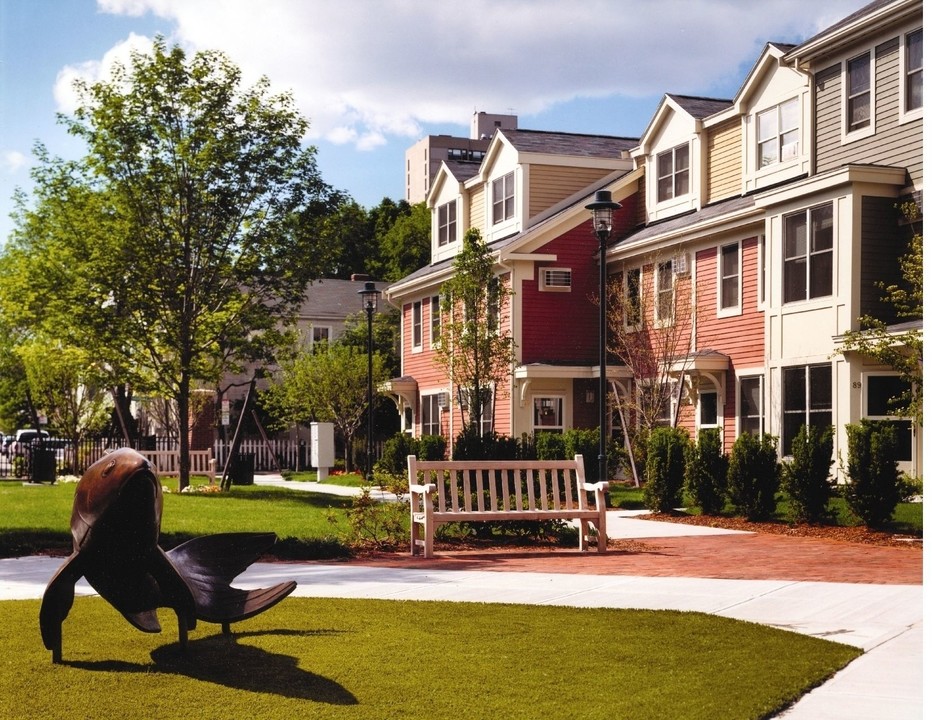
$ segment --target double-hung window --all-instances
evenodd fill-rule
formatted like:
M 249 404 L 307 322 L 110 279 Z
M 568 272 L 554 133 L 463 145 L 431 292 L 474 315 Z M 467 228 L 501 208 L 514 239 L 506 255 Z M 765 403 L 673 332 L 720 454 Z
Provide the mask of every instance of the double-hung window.
M 689 193 L 689 144 L 685 143 L 672 149 L 658 154 L 657 159 L 657 189 L 658 201 L 662 202 Z
M 846 123 L 845 128 L 848 133 L 866 129 L 871 126 L 873 114 L 872 107 L 872 52 L 868 51 L 846 62 Z
M 453 200 L 438 207 L 438 245 L 441 246 L 456 242 L 457 236 L 457 201 Z
M 865 415 L 868 419 L 888 421 L 893 425 L 896 436 L 896 460 L 902 462 L 912 461 L 913 430 L 911 421 L 896 414 L 896 409 L 905 405 L 912 391 L 910 384 L 897 375 L 886 375 L 867 375 L 865 379 L 866 399 Z
M 833 293 L 833 206 L 831 202 L 785 216 L 783 225 L 784 247 L 783 299 L 785 303 L 828 296 Z
M 624 306 L 625 326 L 631 328 L 637 328 L 641 323 L 641 268 L 634 268 L 626 270 L 625 277 L 625 297 Z
M 412 349 L 418 351 L 422 349 L 422 344 L 423 340 L 422 336 L 423 332 L 422 309 L 422 301 L 415 301 L 412 305 L 412 331 L 411 335 L 412 341 Z
M 754 435 L 761 435 L 763 431 L 763 376 L 742 377 L 739 381 L 740 406 L 739 411 L 739 433 L 748 433 Z
M 439 345 L 441 337 L 441 304 L 439 295 L 431 296 L 431 347 L 435 348 Z
M 657 263 L 655 282 L 655 318 L 658 323 L 666 323 L 673 320 L 674 312 L 674 277 L 672 260 Z
M 548 396 L 546 397 L 535 397 L 533 403 L 533 423 L 535 432 L 544 431 L 563 431 L 563 398 L 558 396 Z
M 803 426 L 818 428 L 826 428 L 832 425 L 832 373 L 830 364 L 785 367 L 782 376 L 783 406 L 782 441 L 783 455 L 790 455 L 793 441 Z
M 740 244 L 736 242 L 720 246 L 719 257 L 719 310 L 737 310 L 740 306 Z
M 923 63 L 922 58 L 922 28 L 907 34 L 905 38 L 903 69 L 903 112 L 911 112 L 921 109 L 923 105 L 922 90 Z
M 441 416 L 440 393 L 422 395 L 421 400 L 421 435 L 441 435 Z
M 798 98 L 792 98 L 757 115 L 758 169 L 771 165 L 796 159 L 799 153 L 799 135 L 800 118 Z
M 493 224 L 499 223 L 514 217 L 515 213 L 515 175 L 513 171 L 503 176 L 492 181 L 492 218 Z

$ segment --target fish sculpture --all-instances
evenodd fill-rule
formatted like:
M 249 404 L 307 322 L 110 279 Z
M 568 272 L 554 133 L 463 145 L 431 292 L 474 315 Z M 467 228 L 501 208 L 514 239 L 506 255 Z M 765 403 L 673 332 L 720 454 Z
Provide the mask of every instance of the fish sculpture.
M 71 521 L 73 552 L 48 583 L 40 606 L 39 623 L 44 646 L 52 652 L 53 663 L 62 663 L 62 625 L 73 604 L 76 583 L 82 577 L 138 630 L 154 633 L 162 630 L 155 610 L 160 607 L 170 607 L 177 616 L 180 646 L 186 646 L 188 632 L 195 628 L 197 620 L 221 624 L 224 634 L 229 632 L 229 624 L 255 616 L 280 602 L 297 587 L 294 581 L 283 582 L 269 588 L 248 590 L 231 587 L 232 581 L 275 543 L 275 533 L 226 533 L 195 538 L 165 552 L 158 544 L 163 506 L 162 489 L 152 465 L 142 454 L 124 447 L 106 455 L 87 469 L 76 488 Z

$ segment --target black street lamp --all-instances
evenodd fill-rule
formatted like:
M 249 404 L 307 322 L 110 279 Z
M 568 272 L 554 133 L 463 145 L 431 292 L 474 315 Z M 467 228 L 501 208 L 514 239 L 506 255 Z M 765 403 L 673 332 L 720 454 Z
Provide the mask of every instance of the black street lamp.
M 368 365 L 367 412 L 367 440 L 366 463 L 366 479 L 371 485 L 373 466 L 373 440 L 374 436 L 373 423 L 373 336 L 372 328 L 373 324 L 373 317 L 378 305 L 379 292 L 376 288 L 374 282 L 366 281 L 363 289 L 358 292 L 362 300 L 362 305 L 367 317 L 367 343 Z
M 585 207 L 592 211 L 593 229 L 599 240 L 600 285 L 599 302 L 599 393 L 598 402 L 600 441 L 599 448 L 599 481 L 607 481 L 606 406 L 607 386 L 606 369 L 607 315 L 607 273 L 606 252 L 607 242 L 612 230 L 613 212 L 622 206 L 612 200 L 611 191 L 600 190 L 595 193 L 593 201 Z

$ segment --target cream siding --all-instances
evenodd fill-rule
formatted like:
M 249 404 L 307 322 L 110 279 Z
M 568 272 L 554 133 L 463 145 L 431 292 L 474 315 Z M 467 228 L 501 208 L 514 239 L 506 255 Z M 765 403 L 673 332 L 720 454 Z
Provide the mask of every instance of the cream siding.
M 530 192 L 528 217 L 532 218 L 556 205 L 575 193 L 605 177 L 607 171 L 603 168 L 579 168 L 538 164 L 531 164 L 528 169 Z
M 707 164 L 708 182 L 708 196 L 707 203 L 740 195 L 742 178 L 742 145 L 741 118 L 737 117 L 732 120 L 710 129 L 708 137 L 708 150 L 709 156 Z
M 480 233 L 484 234 L 485 230 L 485 219 L 486 215 L 485 202 L 485 191 L 484 187 L 477 187 L 470 193 L 469 208 L 469 227 L 478 229 Z

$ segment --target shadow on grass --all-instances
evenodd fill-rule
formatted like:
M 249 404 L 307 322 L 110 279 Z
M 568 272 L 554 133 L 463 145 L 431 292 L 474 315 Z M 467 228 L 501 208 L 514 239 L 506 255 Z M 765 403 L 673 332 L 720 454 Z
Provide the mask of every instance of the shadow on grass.
M 182 651 L 177 643 L 167 644 L 152 651 L 151 657 L 157 671 L 250 692 L 275 694 L 283 697 L 346 706 L 359 704 L 357 698 L 339 683 L 317 674 L 301 669 L 295 657 L 274 653 L 243 643 L 239 640 L 252 636 L 279 635 L 306 636 L 330 636 L 340 632 L 332 630 L 302 631 L 276 630 L 227 635 L 214 635 L 189 642 L 186 650 Z M 153 669 L 151 665 L 114 660 L 100 661 L 65 661 L 64 665 L 92 672 L 139 673 L 151 673 Z
M 310 491 L 292 490 L 285 488 L 271 488 L 252 486 L 235 486 L 228 492 L 193 493 L 181 494 L 184 498 L 198 501 L 219 502 L 258 501 L 281 501 L 286 500 L 318 508 L 350 508 L 354 498 Z M 174 497 L 179 493 L 172 493 Z

